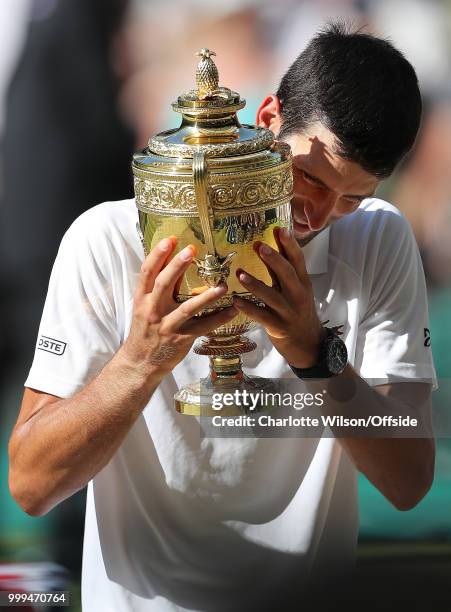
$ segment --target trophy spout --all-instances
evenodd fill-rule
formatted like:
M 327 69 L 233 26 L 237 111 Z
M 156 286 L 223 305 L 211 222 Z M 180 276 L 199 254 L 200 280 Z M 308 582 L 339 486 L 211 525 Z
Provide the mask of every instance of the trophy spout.
M 210 287 L 216 287 L 221 283 L 225 282 L 230 273 L 230 262 L 237 253 L 236 252 L 232 252 L 224 257 L 222 257 L 216 254 L 214 255 L 208 254 L 202 259 L 198 258 L 194 258 L 194 262 L 197 268 L 197 272 L 200 278 L 205 281 L 206 285 Z

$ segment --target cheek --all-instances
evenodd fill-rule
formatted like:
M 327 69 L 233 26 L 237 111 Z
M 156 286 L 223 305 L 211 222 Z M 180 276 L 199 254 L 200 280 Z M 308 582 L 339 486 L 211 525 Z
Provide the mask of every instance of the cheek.
M 302 178 L 294 174 L 293 179 L 293 190 L 295 195 L 302 195 L 308 197 L 314 197 L 318 193 L 318 189 L 314 186 L 308 183 Z
M 354 204 L 352 205 L 348 203 L 342 202 L 338 202 L 335 208 L 333 216 L 337 219 L 352 213 L 359 207 L 359 204 Z

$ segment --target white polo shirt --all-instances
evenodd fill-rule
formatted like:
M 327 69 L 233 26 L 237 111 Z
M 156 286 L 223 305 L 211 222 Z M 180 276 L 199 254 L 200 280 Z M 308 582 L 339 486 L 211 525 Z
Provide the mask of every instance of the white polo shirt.
M 200 438 L 196 418 L 178 414 L 172 406 L 176 389 L 205 375 L 209 359 L 190 354 L 163 381 L 111 460 L 88 485 L 82 578 L 83 610 L 106 612 L 196 610 L 206 611 L 283 609 L 284 595 L 291 602 L 309 571 L 325 576 L 353 563 L 358 532 L 357 472 L 336 439 L 262 438 Z M 356 212 L 334 223 L 304 248 L 320 320 L 342 326 L 351 364 L 371 384 L 416 380 L 436 383 L 431 351 L 424 336 L 429 326 L 423 270 L 414 237 L 406 221 L 394 207 L 378 199 L 366 199 Z M 66 398 L 78 392 L 109 361 L 129 333 L 133 295 L 144 253 L 136 231 L 137 215 L 134 200 L 97 205 L 77 218 L 64 237 L 52 272 L 35 355 L 25 386 Z M 243 360 L 248 373 L 275 378 L 292 374 L 259 326 L 248 334 L 259 346 Z

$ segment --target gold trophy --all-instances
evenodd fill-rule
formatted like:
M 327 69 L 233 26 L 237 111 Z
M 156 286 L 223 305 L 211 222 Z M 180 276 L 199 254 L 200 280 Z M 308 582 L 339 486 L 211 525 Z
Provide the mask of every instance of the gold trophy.
M 139 231 L 146 255 L 164 236 L 177 235 L 179 251 L 189 244 L 194 244 L 198 255 L 184 277 L 175 300 L 182 302 L 211 286 L 227 281 L 228 292 L 203 311 L 200 316 L 231 305 L 233 293 L 265 307 L 255 296 L 245 291 L 234 273 L 241 266 L 268 285 L 272 282 L 265 266 L 253 249 L 253 242 L 258 239 L 278 249 L 273 233 L 276 227 L 291 227 L 292 165 L 290 146 L 276 141 L 271 131 L 264 128 L 240 124 L 236 114 L 247 102 L 237 93 L 219 85 L 218 70 L 212 59 L 214 52 L 203 48 L 197 55 L 201 58 L 196 71 L 196 89 L 183 94 L 172 104 L 173 110 L 183 115 L 180 128 L 162 132 L 150 138 L 147 149 L 133 156 L 134 187 L 139 218 Z M 237 390 L 259 391 L 271 388 L 270 380 L 246 375 L 242 369 L 241 355 L 256 348 L 256 344 L 242 334 L 254 327 L 256 322 L 240 312 L 231 322 L 218 328 L 194 346 L 194 353 L 210 357 L 210 372 L 208 376 L 179 390 L 175 397 L 175 408 L 182 413 L 192 415 L 214 414 L 211 403 L 212 393 L 224 393 Z M 242 408 L 231 409 L 228 414 L 242 413 Z

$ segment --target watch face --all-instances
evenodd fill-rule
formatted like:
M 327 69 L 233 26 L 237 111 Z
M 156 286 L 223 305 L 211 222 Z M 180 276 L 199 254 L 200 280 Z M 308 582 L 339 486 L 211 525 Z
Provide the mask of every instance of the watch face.
M 348 357 L 346 346 L 342 340 L 337 337 L 333 337 L 328 344 L 326 360 L 329 371 L 333 374 L 338 374 L 342 372 L 347 365 Z

